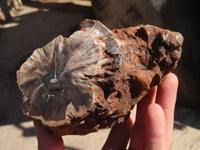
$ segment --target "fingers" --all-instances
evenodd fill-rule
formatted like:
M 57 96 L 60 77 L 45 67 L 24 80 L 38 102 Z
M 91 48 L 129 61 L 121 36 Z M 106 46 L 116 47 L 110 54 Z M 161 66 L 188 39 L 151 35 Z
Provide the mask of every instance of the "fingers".
M 156 101 L 156 103 L 160 105 L 162 108 L 164 112 L 166 123 L 166 138 L 168 143 L 168 147 L 171 148 L 172 138 L 173 129 L 174 117 L 174 111 L 176 99 L 178 86 L 178 80 L 176 76 L 174 74 L 170 73 L 166 76 L 166 77 L 162 84 L 158 87 L 158 91 Z
M 146 110 L 147 108 L 151 103 L 155 102 L 156 95 L 157 91 L 157 87 L 156 86 L 154 87 L 149 91 L 147 95 L 145 95 L 145 96 L 138 104 L 137 113 L 136 120 L 136 124 L 141 125 L 139 126 L 143 126 L 145 125 L 144 118 L 144 117 L 146 114 L 145 108 Z
M 103 149 L 111 149 L 116 150 L 121 149 L 125 149 L 127 141 L 128 141 L 127 137 L 131 137 L 130 145 L 130 149 L 143 149 L 147 148 L 149 150 L 166 150 L 171 149 L 171 145 L 173 129 L 174 114 L 174 110 L 178 85 L 178 81 L 177 77 L 173 74 L 169 73 L 158 87 L 153 87 L 147 95 L 139 103 L 137 109 L 137 114 L 135 123 L 133 128 L 131 132 L 132 125 L 134 121 L 133 121 L 135 117 L 132 117 L 136 114 L 130 116 L 129 125 L 125 124 L 120 125 L 113 128 Z
M 43 126 L 41 122 L 37 120 L 33 120 L 34 125 L 37 136 L 38 142 L 38 150 L 62 150 L 66 149 L 64 147 L 63 141 L 61 137 L 56 137 L 52 135 L 51 131 Z
M 110 133 L 106 141 L 106 142 L 103 147 L 102 150 L 119 150 L 126 149 L 127 144 L 130 137 L 130 135 L 134 122 L 136 107 L 132 110 L 132 111 L 130 115 L 130 118 L 123 123 L 115 126 L 112 128 Z
M 145 119 L 144 118 L 146 125 L 147 125 L 145 129 L 146 131 L 147 139 L 145 149 L 150 150 L 167 150 L 166 143 L 166 133 L 165 126 L 166 128 L 165 119 L 165 115 L 163 110 L 161 106 L 155 103 L 153 103 L 148 106 L 146 114 Z
M 136 120 L 132 132 L 131 130 L 131 135 L 130 148 L 128 149 L 144 149 L 147 139 L 146 133 L 145 128 L 146 130 L 146 125 L 145 118 L 147 111 L 148 106 L 155 101 L 156 91 L 157 91 L 157 87 L 153 87 L 143 99 L 138 103 Z
M 148 106 L 145 120 L 147 125 L 149 125 L 147 129 L 146 127 L 147 138 L 148 140 L 147 145 L 148 149 L 157 150 L 164 150 L 171 149 L 172 137 L 173 132 L 174 112 L 175 105 L 177 92 L 178 86 L 178 81 L 177 77 L 173 74 L 169 73 L 165 78 L 159 87 L 158 86 L 156 101 Z
M 141 100 L 138 105 L 137 112 L 136 121 L 134 125 L 133 130 L 131 137 L 130 149 L 145 149 L 146 146 L 148 150 L 152 150 L 150 148 L 155 149 L 153 150 L 171 149 L 171 145 L 173 129 L 174 111 L 175 104 L 178 84 L 177 78 L 174 74 L 170 73 L 170 74 L 166 75 L 166 77 L 162 83 L 158 87 L 158 88 L 155 87 L 151 89 L 149 93 Z
M 45 128 L 39 120 L 33 120 L 34 125 L 37 136 L 37 137 L 41 139 L 42 140 L 47 138 L 45 137 L 47 137 L 51 136 L 51 132 L 46 128 Z

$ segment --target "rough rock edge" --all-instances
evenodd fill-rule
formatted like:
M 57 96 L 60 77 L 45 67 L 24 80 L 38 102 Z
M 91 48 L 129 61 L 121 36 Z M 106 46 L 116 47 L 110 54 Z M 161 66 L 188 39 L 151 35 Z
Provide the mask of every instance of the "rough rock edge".
M 98 114 L 106 113 L 101 109 L 106 105 L 97 103 L 94 110 L 88 111 L 88 115 L 84 118 L 75 118 L 71 122 L 71 124 L 63 124 L 62 126 L 54 127 L 46 126 L 51 129 L 56 136 L 59 136 L 69 134 L 85 134 L 96 131 L 99 129 L 104 128 L 111 127 L 117 123 L 123 122 L 129 115 L 129 111 L 150 89 L 152 87 L 160 83 L 163 77 L 176 66 L 181 54 L 181 48 L 183 40 L 183 37 L 178 33 L 167 30 L 160 29 L 157 27 L 149 25 L 139 25 L 141 26 L 126 28 L 128 29 L 117 29 L 112 31 L 113 35 L 112 35 L 120 47 L 121 51 L 116 52 L 111 49 L 105 50 L 106 57 L 114 59 L 114 65 L 118 64 L 120 67 L 114 67 L 109 68 L 110 64 L 104 65 L 105 69 L 108 73 L 105 81 L 99 81 L 102 77 L 99 75 L 92 76 L 86 75 L 92 82 L 103 90 L 106 101 L 110 101 L 110 106 L 111 108 L 105 111 L 113 111 L 120 112 L 114 116 L 109 116 L 99 119 L 102 121 L 97 121 L 99 116 L 102 116 Z M 91 27 L 95 24 L 98 24 L 104 27 L 100 22 L 91 20 L 85 20 L 81 25 L 83 30 Z M 111 81 L 113 81 L 113 77 L 117 76 L 120 80 L 119 80 L 113 84 Z M 120 94 L 122 94 L 124 89 L 129 90 L 124 96 Z M 121 104 L 122 108 L 119 109 L 115 108 L 117 104 Z M 126 111 L 124 113 L 119 111 L 125 106 Z M 117 100 L 122 99 L 119 103 L 112 101 L 117 98 Z M 121 85 L 127 85 L 127 87 L 121 87 Z M 105 83 L 112 83 L 110 84 L 105 86 Z M 109 94 L 105 97 L 105 92 Z M 139 47 L 140 51 L 137 51 Z

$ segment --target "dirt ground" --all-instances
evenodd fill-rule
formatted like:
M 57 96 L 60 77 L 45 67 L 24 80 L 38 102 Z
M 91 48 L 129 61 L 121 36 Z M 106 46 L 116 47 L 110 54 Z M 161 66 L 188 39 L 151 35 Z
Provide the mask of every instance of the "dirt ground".
M 23 115 L 20 109 L 20 105 L 22 101 L 22 96 L 16 84 L 16 72 L 20 66 L 31 54 L 37 47 L 42 47 L 58 35 L 68 36 L 76 30 L 80 22 L 86 18 L 94 18 L 90 4 L 91 3 L 79 4 L 66 3 L 61 5 L 59 4 L 53 7 L 45 4 L 39 7 L 37 4 L 26 3 L 13 14 L 13 19 L 6 24 L 0 26 L 0 101 L 0 141 L 1 149 L 5 150 L 9 150 L 13 149 L 17 150 L 30 149 L 37 149 L 37 143 L 34 129 L 31 120 Z M 175 116 L 174 141 L 173 150 L 197 150 L 200 146 L 200 111 L 183 108 L 177 108 Z M 109 132 L 109 128 L 99 132 L 90 134 L 86 136 L 64 136 L 64 142 L 67 150 L 97 150 L 101 148 Z

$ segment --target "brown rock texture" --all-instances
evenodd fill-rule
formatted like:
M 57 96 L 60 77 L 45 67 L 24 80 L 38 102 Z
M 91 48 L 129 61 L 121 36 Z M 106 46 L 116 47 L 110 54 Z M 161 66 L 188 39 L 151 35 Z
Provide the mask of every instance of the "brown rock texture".
M 181 55 L 183 38 L 180 33 L 162 29 L 151 25 L 141 25 L 124 29 L 116 29 L 111 31 L 98 21 L 86 19 L 81 24 L 81 30 L 74 33 L 68 38 L 59 36 L 42 48 L 37 49 L 33 53 L 21 67 L 17 72 L 17 79 L 18 85 L 22 92 L 24 97 L 22 108 L 24 114 L 32 118 L 41 120 L 44 125 L 52 130 L 55 136 L 60 136 L 70 134 L 76 134 L 81 135 L 93 132 L 99 129 L 111 127 L 122 122 L 129 117 L 129 113 L 136 103 L 141 100 L 148 91 L 154 86 L 159 84 L 165 75 L 175 68 Z

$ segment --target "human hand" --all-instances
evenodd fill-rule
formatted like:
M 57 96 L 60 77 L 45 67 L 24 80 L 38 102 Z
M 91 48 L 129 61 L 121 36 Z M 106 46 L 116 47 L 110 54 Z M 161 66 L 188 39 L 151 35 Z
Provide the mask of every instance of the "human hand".
M 169 73 L 165 78 L 163 82 L 157 87 L 153 87 L 150 91 L 138 104 L 131 112 L 130 117 L 126 122 L 119 125 L 113 127 L 103 148 L 103 150 L 122 150 L 126 149 L 129 138 L 130 138 L 130 143 L 129 150 L 170 150 L 172 145 L 173 124 L 174 122 L 174 111 L 176 99 L 178 85 L 178 81 L 177 77 L 173 74 Z
M 153 87 L 150 91 L 138 104 L 131 112 L 130 117 L 126 122 L 116 126 L 112 129 L 104 146 L 102 150 L 122 150 L 126 149 L 129 138 L 130 138 L 130 143 L 129 150 L 170 150 L 172 146 L 173 122 L 174 124 L 174 111 L 175 105 L 178 86 L 178 81 L 177 77 L 173 74 L 169 73 L 165 78 L 163 82 L 157 87 Z
M 112 129 L 104 146 L 102 149 L 105 150 L 122 150 L 126 149 L 129 138 L 130 138 L 130 145 L 129 150 L 171 150 L 173 128 L 174 116 L 174 110 L 178 85 L 178 81 L 176 76 L 171 73 L 166 76 L 165 80 L 157 87 L 152 88 L 148 94 L 139 103 L 131 112 L 130 118 L 125 122 L 112 128 Z M 54 137 L 51 132 L 51 131 L 46 128 L 42 125 L 40 121 L 34 120 L 34 124 L 38 140 L 38 150 L 64 150 L 64 146 L 63 141 L 61 137 Z
M 62 138 L 63 137 L 57 137 L 53 136 L 52 132 L 48 129 L 42 125 L 42 123 L 38 120 L 33 120 L 34 125 L 37 136 L 38 142 L 38 150 L 65 150 L 64 145 Z

